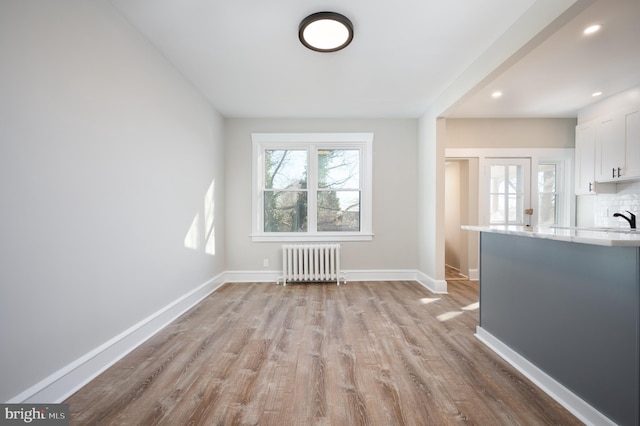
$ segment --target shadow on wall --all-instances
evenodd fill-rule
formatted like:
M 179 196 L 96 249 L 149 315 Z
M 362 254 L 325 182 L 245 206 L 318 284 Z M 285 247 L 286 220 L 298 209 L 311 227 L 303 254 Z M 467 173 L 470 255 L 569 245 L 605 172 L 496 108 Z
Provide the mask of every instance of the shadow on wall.
M 205 253 L 211 255 L 215 255 L 215 228 L 214 224 L 215 214 L 215 178 L 211 183 L 204 197 L 203 210 L 196 213 L 188 230 L 184 239 L 184 247 L 198 251 L 204 248 Z

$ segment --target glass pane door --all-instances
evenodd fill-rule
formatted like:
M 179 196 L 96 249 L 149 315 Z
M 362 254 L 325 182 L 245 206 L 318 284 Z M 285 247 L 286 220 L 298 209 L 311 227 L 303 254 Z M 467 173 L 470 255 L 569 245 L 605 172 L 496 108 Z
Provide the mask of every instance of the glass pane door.
M 488 223 L 492 225 L 529 225 L 531 216 L 524 211 L 529 208 L 530 198 L 530 160 L 514 158 L 506 159 L 495 159 L 487 159 L 486 170 L 486 175 L 488 179 Z

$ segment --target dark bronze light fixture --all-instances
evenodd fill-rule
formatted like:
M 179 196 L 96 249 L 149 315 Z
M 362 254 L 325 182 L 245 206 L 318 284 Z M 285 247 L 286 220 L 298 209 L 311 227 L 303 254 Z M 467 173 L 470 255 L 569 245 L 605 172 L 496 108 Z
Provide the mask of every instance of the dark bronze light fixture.
M 320 52 L 334 52 L 342 49 L 351 43 L 354 34 L 352 22 L 346 17 L 338 13 L 332 12 L 319 12 L 308 16 L 302 20 L 299 26 L 299 39 L 303 45 L 312 50 Z

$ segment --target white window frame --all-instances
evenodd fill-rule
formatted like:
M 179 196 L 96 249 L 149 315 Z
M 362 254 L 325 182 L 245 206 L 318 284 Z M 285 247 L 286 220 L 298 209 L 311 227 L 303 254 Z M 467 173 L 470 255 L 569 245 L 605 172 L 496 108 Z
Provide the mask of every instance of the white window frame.
M 539 171 L 537 166 L 544 165 L 556 165 L 556 191 L 553 193 L 557 196 L 556 203 L 556 224 L 548 226 L 567 226 L 571 224 L 569 219 L 570 211 L 570 206 L 567 202 L 567 198 L 574 192 L 569 190 L 567 194 L 566 188 L 573 186 L 572 182 L 567 183 L 566 176 L 566 168 L 565 161 L 556 158 L 548 159 L 540 158 L 537 164 L 535 172 L 532 171 L 532 178 L 535 175 L 536 207 L 539 214 L 539 210 L 540 195 L 538 185 L 538 179 L 537 175 Z
M 369 241 L 373 239 L 372 220 L 372 159 L 373 133 L 252 133 L 253 151 L 252 184 L 252 230 L 251 237 L 253 242 L 305 242 L 328 241 Z M 262 191 L 264 175 L 264 151 L 274 149 L 290 149 L 305 150 L 309 153 L 308 160 L 308 221 L 316 220 L 317 159 L 315 155 L 319 149 L 360 149 L 360 176 L 361 184 L 360 231 L 354 232 L 317 232 L 315 222 L 309 226 L 309 232 L 264 232 L 264 196 Z

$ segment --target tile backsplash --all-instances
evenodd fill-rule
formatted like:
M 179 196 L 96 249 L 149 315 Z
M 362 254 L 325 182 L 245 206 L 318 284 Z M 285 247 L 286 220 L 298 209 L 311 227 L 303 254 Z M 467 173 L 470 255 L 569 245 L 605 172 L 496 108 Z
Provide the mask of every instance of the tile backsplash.
M 628 216 L 627 211 L 634 213 L 640 222 L 640 180 L 635 182 L 621 183 L 617 183 L 617 192 L 614 194 L 600 194 L 596 195 L 594 210 L 594 225 L 598 227 L 613 227 L 628 228 L 629 224 L 623 218 L 614 218 L 613 213 L 620 212 Z

